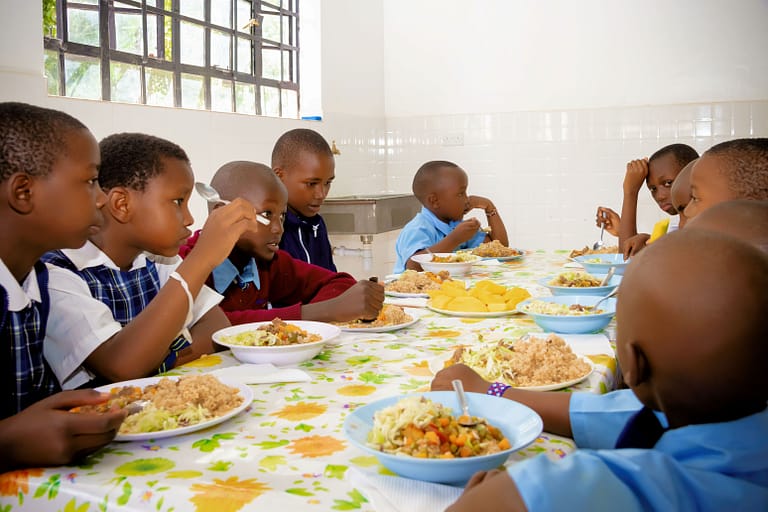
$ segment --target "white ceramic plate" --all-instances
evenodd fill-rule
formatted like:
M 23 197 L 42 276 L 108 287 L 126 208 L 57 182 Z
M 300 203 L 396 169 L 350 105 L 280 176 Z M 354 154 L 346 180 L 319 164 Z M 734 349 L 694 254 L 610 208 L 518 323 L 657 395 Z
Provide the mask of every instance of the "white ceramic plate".
M 467 312 L 448 310 L 435 308 L 428 304 L 427 304 L 426 308 L 444 315 L 457 317 L 478 318 L 489 318 L 509 316 L 519 313 L 515 310 L 510 310 L 495 312 Z
M 594 364 L 586 356 L 578 356 L 590 366 L 590 371 L 584 375 L 580 377 L 562 382 L 536 386 L 513 386 L 517 389 L 520 389 L 534 391 L 551 391 L 560 389 L 575 385 L 585 380 L 591 375 L 595 368 Z M 445 367 L 445 362 L 451 358 L 453 354 L 449 353 L 428 360 L 428 366 L 434 375 Z
M 401 329 L 412 325 L 419 321 L 420 317 L 420 313 L 412 308 L 408 308 L 405 313 L 413 318 L 411 321 L 403 323 L 376 327 L 347 327 L 339 324 L 340 329 L 345 332 L 379 333 L 389 332 Z
M 296 326 L 309 333 L 318 335 L 322 339 L 314 342 L 299 344 L 268 346 L 248 346 L 232 344 L 222 340 L 223 336 L 233 335 L 243 332 L 257 330 L 260 326 L 272 323 L 267 321 L 243 324 L 228 327 L 215 332 L 212 336 L 213 341 L 230 349 L 235 357 L 241 362 L 258 364 L 269 363 L 279 366 L 294 365 L 313 358 L 321 351 L 326 343 L 340 334 L 340 329 L 336 326 L 329 323 L 309 321 L 290 320 L 285 323 Z
M 117 433 L 114 441 L 141 441 L 158 439 L 176 436 L 201 430 L 221 423 L 237 415 L 249 406 L 252 402 L 254 397 L 253 392 L 248 385 L 232 380 L 218 378 L 222 383 L 231 387 L 237 388 L 243 398 L 241 405 L 218 417 L 192 425 L 168 430 L 144 433 L 126 434 Z M 143 388 L 151 384 L 155 384 L 163 378 L 178 380 L 180 376 L 169 376 L 167 377 L 154 377 L 138 379 L 110 384 L 97 388 L 97 391 L 108 391 L 114 387 L 135 386 Z

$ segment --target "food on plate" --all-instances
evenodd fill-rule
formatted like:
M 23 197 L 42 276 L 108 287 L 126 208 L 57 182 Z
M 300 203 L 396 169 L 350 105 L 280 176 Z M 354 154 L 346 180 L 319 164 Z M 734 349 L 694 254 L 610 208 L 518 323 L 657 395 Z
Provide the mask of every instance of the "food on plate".
M 462 263 L 474 261 L 478 258 L 477 257 L 467 252 L 458 252 L 456 253 L 452 253 L 445 256 L 434 254 L 432 256 L 431 263 Z
M 142 395 L 142 389 L 137 386 L 124 386 L 109 389 L 109 398 L 104 402 L 99 404 L 80 406 L 70 409 L 70 412 L 96 412 L 101 413 L 124 408 L 130 403 L 140 400 Z
M 576 249 L 572 250 L 569 256 L 572 258 L 579 256 L 590 254 L 614 254 L 619 252 L 618 246 L 604 246 L 598 249 L 593 249 L 587 246 L 582 249 Z
M 544 315 L 567 316 L 579 316 L 601 314 L 606 312 L 602 309 L 595 310 L 592 306 L 577 304 L 568 305 L 564 304 L 537 300 L 533 300 L 522 307 L 526 312 Z
M 479 246 L 472 250 L 472 254 L 482 257 L 490 257 L 494 258 L 499 257 L 506 257 L 522 255 L 522 252 L 516 249 L 504 246 L 499 240 L 493 240 L 493 241 L 480 244 Z
M 574 353 L 562 338 L 554 334 L 543 337 L 531 336 L 513 340 L 503 340 L 489 346 L 465 347 L 457 349 L 451 359 L 446 362 L 446 366 L 462 363 L 470 367 L 487 381 L 501 381 L 516 387 L 544 386 L 569 381 L 583 377 L 590 373 L 592 369 L 590 365 Z
M 467 290 L 463 281 L 455 280 L 442 283 L 440 289 L 427 291 L 430 297 L 429 305 L 436 309 L 461 312 L 492 312 L 513 311 L 519 302 L 530 297 L 530 293 L 525 289 L 518 287 L 506 287 L 489 280 L 478 281 L 474 286 Z
M 386 453 L 423 458 L 449 458 L 480 456 L 499 452 L 510 448 L 510 442 L 497 427 L 487 424 L 481 418 L 477 426 L 465 427 L 458 424 L 458 418 L 451 416 L 451 409 L 424 397 L 412 396 L 405 398 L 390 406 L 377 411 L 374 415 L 373 427 L 368 436 L 368 446 Z
M 163 431 L 189 426 L 221 416 L 242 404 L 243 400 L 238 389 L 224 384 L 213 375 L 185 375 L 177 379 L 162 378 L 155 384 L 148 385 L 142 389 L 135 386 L 116 387 L 110 390 L 111 407 L 124 407 L 137 400 L 149 401 L 139 413 L 127 415 L 119 430 L 119 434 L 132 434 Z M 110 408 L 103 409 L 104 403 L 97 406 L 84 406 L 72 410 L 72 412 L 102 412 Z M 127 396 L 131 397 L 129 401 L 122 400 Z
M 285 322 L 278 318 L 275 318 L 268 324 L 263 325 L 256 329 L 248 331 L 244 331 L 236 334 L 221 336 L 221 340 L 225 343 L 233 345 L 252 346 L 278 346 L 310 343 L 322 340 L 321 336 L 306 331 L 297 326 Z
M 443 270 L 437 273 L 429 272 L 419 272 L 412 270 L 406 270 L 399 278 L 386 284 L 385 287 L 386 291 L 402 293 L 421 293 L 431 289 L 439 289 L 442 282 L 451 280 L 450 275 L 447 271 Z
M 389 304 L 384 304 L 376 319 L 372 321 L 367 321 L 359 319 L 352 322 L 331 322 L 343 328 L 376 328 L 404 324 L 413 321 L 413 317 L 407 314 L 402 307 Z
M 549 284 L 553 286 L 574 288 L 593 287 L 599 287 L 602 281 L 587 273 L 581 272 L 563 272 L 550 281 Z

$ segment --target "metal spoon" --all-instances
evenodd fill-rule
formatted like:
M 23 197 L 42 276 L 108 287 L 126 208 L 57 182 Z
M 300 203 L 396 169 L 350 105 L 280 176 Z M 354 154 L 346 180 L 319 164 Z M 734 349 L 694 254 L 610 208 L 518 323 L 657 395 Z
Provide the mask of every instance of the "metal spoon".
M 596 302 L 593 306 L 588 306 L 589 309 L 595 311 L 597 310 L 597 306 L 608 299 L 617 295 L 619 287 L 616 287 L 616 288 Z
M 124 409 L 127 413 L 127 415 L 132 415 L 141 412 L 146 406 L 150 404 L 150 400 L 137 400 L 127 404 Z
M 200 182 L 195 182 L 195 189 L 201 197 L 205 199 L 208 202 L 214 204 L 228 204 L 232 201 L 222 199 L 219 193 L 210 185 Z M 266 226 L 270 225 L 271 221 L 261 214 L 256 214 L 256 220 Z
M 604 245 L 603 242 L 603 238 L 605 227 L 605 212 L 601 212 L 601 216 L 603 219 L 603 223 L 602 221 L 601 226 L 600 239 L 593 244 L 593 250 L 598 250 Z
M 462 381 L 458 379 L 452 380 L 452 385 L 456 393 L 463 414 L 458 419 L 458 424 L 467 427 L 473 427 L 480 423 L 484 423 L 484 420 L 473 417 L 469 412 L 469 407 L 463 387 Z
M 615 273 L 615 267 L 610 267 L 606 275 L 601 282 L 599 286 L 602 287 L 602 286 L 606 286 L 607 284 L 614 275 Z

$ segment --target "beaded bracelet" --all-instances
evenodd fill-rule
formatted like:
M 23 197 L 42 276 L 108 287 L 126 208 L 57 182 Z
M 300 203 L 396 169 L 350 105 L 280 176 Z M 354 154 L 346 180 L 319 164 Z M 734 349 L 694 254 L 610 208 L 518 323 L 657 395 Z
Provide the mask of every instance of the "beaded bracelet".
M 505 391 L 511 387 L 511 386 L 504 384 L 500 382 L 493 382 L 489 387 L 487 391 L 487 395 L 502 397 Z
M 497 215 L 497 209 L 494 209 L 489 212 L 486 212 L 486 216 L 488 217 L 492 217 Z
M 187 326 L 191 323 L 193 316 L 193 311 L 194 299 L 191 293 L 187 283 L 185 279 L 181 275 L 174 271 L 168 276 L 171 278 L 179 282 L 181 286 L 187 297 L 188 305 L 188 309 L 187 314 L 184 325 Z

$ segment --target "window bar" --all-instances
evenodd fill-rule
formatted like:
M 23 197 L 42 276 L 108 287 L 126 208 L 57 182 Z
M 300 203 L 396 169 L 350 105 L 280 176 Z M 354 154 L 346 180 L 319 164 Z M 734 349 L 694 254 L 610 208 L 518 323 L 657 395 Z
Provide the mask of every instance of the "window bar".
M 174 82 L 174 107 L 182 107 L 182 92 L 181 79 L 180 56 L 180 20 L 177 14 L 180 13 L 180 0 L 172 0 L 172 9 L 173 13 L 172 20 L 171 38 L 172 44 L 172 58 Z
M 143 47 L 139 78 L 140 80 L 140 104 L 147 105 L 147 85 L 146 74 L 148 59 L 148 51 L 149 53 L 148 44 L 149 44 L 148 37 L 147 12 L 146 5 L 146 0 L 141 0 L 142 39 L 143 43 Z
M 256 105 L 255 103 L 257 115 L 263 115 L 263 111 L 261 101 L 262 96 L 261 89 L 263 82 L 263 67 L 261 54 L 262 50 L 262 27 L 261 24 L 251 27 L 253 37 L 251 45 L 252 51 L 251 55 L 253 66 L 253 74 L 255 83 Z M 254 0 L 252 4 L 252 16 L 257 19 L 262 12 L 260 0 Z
M 204 69 L 207 71 L 203 74 L 204 94 L 205 99 L 204 104 L 206 110 L 212 110 L 212 90 L 211 69 L 211 41 L 210 12 L 211 4 L 210 0 L 204 0 L 204 20 L 205 24 L 204 29 Z
M 102 99 L 106 101 L 111 101 L 110 74 L 109 49 L 114 45 L 110 38 L 110 19 L 114 28 L 114 21 L 113 0 L 99 0 L 99 32 L 101 79 Z M 112 33 L 115 33 L 113 28 Z
M 66 96 L 66 87 L 65 50 L 65 45 L 68 40 L 68 20 L 66 15 L 67 11 L 67 0 L 61 0 L 56 2 L 57 22 L 57 37 L 58 41 L 57 48 L 57 56 L 59 63 L 59 67 L 58 71 L 59 77 L 59 81 L 58 88 L 60 96 Z

